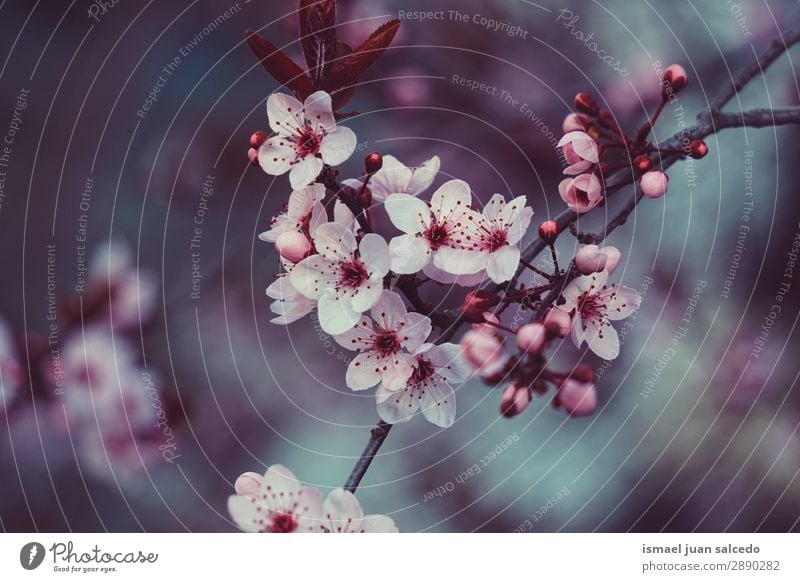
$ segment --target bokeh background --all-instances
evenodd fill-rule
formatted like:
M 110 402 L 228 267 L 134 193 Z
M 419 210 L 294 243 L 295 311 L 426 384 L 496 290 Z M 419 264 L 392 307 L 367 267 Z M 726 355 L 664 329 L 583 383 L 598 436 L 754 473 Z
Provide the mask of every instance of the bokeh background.
M 282 462 L 302 480 L 328 490 L 342 485 L 377 419 L 372 393 L 352 393 L 343 385 L 347 355 L 308 318 L 287 328 L 271 324 L 265 289 L 279 267 L 273 249 L 256 238 L 289 195 L 286 177 L 274 179 L 246 161 L 249 134 L 266 126 L 265 100 L 277 87 L 242 41 L 244 28 L 255 28 L 300 61 L 295 2 L 274 0 L 119 2 L 5 0 L 0 5 L 0 134 L 16 120 L 0 210 L 3 270 L 0 311 L 17 343 L 18 370 L 4 353 L 6 413 L 0 419 L 0 528 L 5 531 L 235 531 L 225 508 L 236 476 Z M 499 393 L 474 379 L 458 389 L 458 422 L 442 431 L 420 418 L 394 428 L 357 494 L 367 513 L 390 513 L 402 531 L 783 531 L 800 529 L 800 416 L 798 318 L 800 274 L 783 279 L 800 221 L 798 130 L 728 130 L 707 140 L 711 153 L 700 162 L 674 165 L 668 195 L 645 203 L 608 241 L 622 249 L 625 263 L 614 276 L 645 293 L 644 304 L 626 333 L 621 357 L 609 365 L 564 343 L 553 352 L 554 361 L 570 367 L 579 357 L 597 369 L 601 406 L 593 417 L 573 419 L 541 399 L 512 421 L 498 416 Z M 553 146 L 576 91 L 590 90 L 631 130 L 641 124 L 660 96 L 654 61 L 683 63 L 691 77 L 677 110 L 668 108 L 655 129 L 660 141 L 692 121 L 735 72 L 751 63 L 777 34 L 800 22 L 795 0 L 720 2 L 540 1 L 340 1 L 338 35 L 354 44 L 400 11 L 445 10 L 444 21 L 404 21 L 393 47 L 364 78 L 352 105 L 360 151 L 341 167 L 343 177 L 357 177 L 366 151 L 379 150 L 414 165 L 437 153 L 443 161 L 438 184 L 451 176 L 467 180 L 482 201 L 496 192 L 528 195 L 535 223 L 563 209 L 556 189 L 562 165 Z M 47 339 L 52 291 L 58 296 L 57 343 L 80 326 L 74 307 L 90 300 L 76 291 L 80 230 L 85 228 L 88 254 L 107 251 L 109 239 L 130 248 L 129 272 L 153 278 L 152 314 L 123 333 L 134 348 L 141 373 L 156 378 L 172 438 L 167 458 L 150 443 L 125 447 L 122 454 L 80 443 L 64 416 L 66 395 L 31 386 L 42 374 L 29 362 Z M 730 104 L 728 108 L 800 105 L 795 69 L 800 53 L 793 49 Z M 518 106 L 452 82 L 455 75 L 497 87 L 519 99 Z M 623 77 L 575 37 L 582 30 L 629 72 Z M 520 27 L 514 36 L 482 26 L 481 16 Z M 160 76 L 163 84 L 149 110 L 139 113 Z M 568 260 L 575 243 L 564 236 L 559 252 Z M 198 248 L 190 248 L 198 216 L 203 219 Z M 192 298 L 193 270 L 201 273 L 199 298 Z M 88 440 L 103 424 L 91 422 L 80 431 Z M 483 469 L 467 479 L 456 478 L 477 463 Z M 87 178 L 93 182 L 89 205 L 83 205 Z M 581 225 L 589 231 L 604 220 L 600 215 Z M 565 28 L 563 9 L 580 18 Z M 766 339 L 758 358 L 752 354 L 759 336 Z M 485 467 L 480 461 L 509 440 Z M 778 293 L 781 311 L 770 317 Z

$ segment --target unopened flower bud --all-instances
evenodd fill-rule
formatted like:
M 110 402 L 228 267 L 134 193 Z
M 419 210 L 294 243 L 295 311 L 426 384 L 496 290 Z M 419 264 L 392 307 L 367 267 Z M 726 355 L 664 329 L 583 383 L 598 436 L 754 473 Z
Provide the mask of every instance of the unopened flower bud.
M 594 384 L 590 382 L 583 382 L 573 379 L 568 379 L 560 386 L 557 397 L 559 404 L 563 406 L 570 414 L 577 416 L 585 416 L 593 413 L 597 406 L 597 393 Z
M 512 384 L 503 389 L 500 411 L 502 415 L 508 418 L 518 415 L 531 403 L 531 392 L 528 386 L 519 386 L 516 384 Z
M 586 275 L 601 272 L 606 268 L 607 256 L 597 245 L 589 244 L 582 247 L 575 255 L 575 263 L 576 267 L 581 274 Z
M 558 227 L 555 221 L 551 220 L 548 220 L 541 223 L 538 228 L 538 234 L 543 241 L 549 245 L 553 244 L 558 236 Z
M 257 149 L 268 139 L 267 133 L 263 131 L 255 131 L 250 137 L 250 147 Z
M 383 163 L 383 159 L 380 153 L 376 152 L 372 152 L 365 157 L 365 169 L 368 174 L 374 174 L 382 168 Z
M 707 155 L 708 151 L 708 147 L 703 140 L 692 140 L 689 145 L 689 157 L 696 159 L 701 159 Z
M 517 332 L 517 344 L 519 349 L 523 352 L 530 354 L 538 354 L 544 346 L 547 338 L 545 328 L 541 323 L 530 323 L 519 328 Z
M 650 198 L 658 198 L 664 195 L 667 190 L 669 181 L 666 174 L 658 170 L 651 170 L 642 175 L 640 179 L 640 187 L 643 194 Z
M 545 323 L 549 332 L 551 328 L 558 337 L 565 337 L 569 334 L 572 324 L 572 320 L 569 313 L 558 307 L 554 307 L 549 309 L 544 318 Z
M 276 239 L 275 244 L 276 249 L 283 258 L 292 263 L 297 263 L 306 257 L 312 247 L 311 243 L 305 235 L 299 232 L 293 231 L 287 231 L 282 234 Z
M 581 113 L 572 113 L 566 116 L 562 124 L 562 130 L 564 134 L 574 131 L 588 131 L 593 125 L 592 119 L 588 115 Z
M 577 110 L 585 114 L 594 116 L 597 115 L 598 109 L 597 105 L 593 97 L 589 93 L 581 92 L 575 96 L 575 106 Z
M 485 323 L 487 320 L 484 314 L 499 303 L 499 297 L 495 294 L 485 290 L 478 290 L 469 293 L 466 295 L 461 311 L 462 318 L 469 323 Z
M 254 148 L 250 148 L 248 151 L 248 159 L 251 165 L 259 165 L 258 156 L 258 150 Z
M 474 370 L 480 373 L 493 371 L 500 363 L 504 365 L 507 358 L 504 347 L 502 337 L 495 333 L 486 326 L 476 326 L 477 329 L 470 330 L 464 336 L 461 341 L 462 350 L 464 357 Z
M 649 156 L 642 154 L 635 157 L 633 161 L 634 170 L 638 173 L 642 174 L 652 169 L 653 166 L 652 161 Z
M 677 94 L 687 86 L 688 82 L 688 77 L 686 71 L 681 65 L 673 64 L 667 68 L 664 72 L 662 80 L 663 89 L 662 93 L 662 97 L 665 101 L 668 100 L 671 93 Z
M 253 496 L 259 494 L 261 485 L 263 480 L 263 476 L 253 472 L 246 472 L 239 476 L 235 481 L 234 488 L 237 494 Z
M 607 257 L 605 270 L 610 274 L 614 272 L 618 265 L 621 259 L 621 253 L 616 247 L 612 246 L 607 246 L 602 249 L 606 256 Z

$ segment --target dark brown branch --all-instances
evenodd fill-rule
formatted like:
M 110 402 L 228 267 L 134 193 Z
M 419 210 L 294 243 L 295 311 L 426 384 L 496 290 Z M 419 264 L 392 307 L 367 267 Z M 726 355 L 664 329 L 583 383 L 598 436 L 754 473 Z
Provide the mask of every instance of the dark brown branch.
M 372 461 L 388 435 L 393 425 L 386 423 L 381 420 L 371 431 L 370 439 L 347 480 L 344 488 L 353 493 L 355 492 Z
M 751 65 L 739 73 L 722 93 L 714 99 L 709 108 L 713 112 L 717 112 L 757 75 L 763 72 L 789 48 L 800 41 L 800 24 L 783 35 L 773 40 L 768 49 Z

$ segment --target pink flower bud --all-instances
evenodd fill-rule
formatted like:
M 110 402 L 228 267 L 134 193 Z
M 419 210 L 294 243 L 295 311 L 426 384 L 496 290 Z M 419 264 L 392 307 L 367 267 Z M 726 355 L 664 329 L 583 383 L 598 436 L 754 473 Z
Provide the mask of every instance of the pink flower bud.
M 669 181 L 666 174 L 657 170 L 652 170 L 645 173 L 640 179 L 640 185 L 642 193 L 646 196 L 654 199 L 663 196 L 667 190 Z
M 477 328 L 470 331 L 465 334 L 461 341 L 461 345 L 463 349 L 463 354 L 468 363 L 479 373 L 493 368 L 502 360 L 506 359 L 506 356 L 503 343 L 503 339 L 486 326 L 476 326 Z
M 500 410 L 501 414 L 508 418 L 518 415 L 531 403 L 531 392 L 528 386 L 519 386 L 516 384 L 511 384 L 505 388 L 502 394 L 502 400 Z
M 250 144 L 251 148 L 257 149 L 268 139 L 268 135 L 263 131 L 256 131 L 251 135 L 250 140 Z
M 689 157 L 696 159 L 701 159 L 707 155 L 708 151 L 708 147 L 703 140 L 692 140 L 689 145 Z
M 377 172 L 382 168 L 383 164 L 383 159 L 380 153 L 376 152 L 372 152 L 365 157 L 365 169 L 368 174 L 373 174 Z
M 556 222 L 552 220 L 548 220 L 541 223 L 538 228 L 538 233 L 540 237 L 546 244 L 551 245 L 554 243 L 558 236 L 558 226 Z
M 575 107 L 584 114 L 597 115 L 598 111 L 598 107 L 593 97 L 589 93 L 581 92 L 575 96 Z
M 560 337 L 566 337 L 570 332 L 572 321 L 570 314 L 558 307 L 554 307 L 549 309 L 544 318 L 545 323 L 549 325 L 554 325 L 557 330 Z
M 568 115 L 567 115 L 562 124 L 562 132 L 567 133 L 573 131 L 587 131 L 593 125 L 592 120 L 589 116 L 581 113 L 573 113 Z
M 607 246 L 602 249 L 607 258 L 606 261 L 606 266 L 605 270 L 610 274 L 614 272 L 618 265 L 621 259 L 621 253 L 616 247 L 612 246 Z
M 588 275 L 600 272 L 606 268 L 607 256 L 597 245 L 590 244 L 582 246 L 576 254 L 575 259 L 575 264 L 579 272 L 584 275 Z
M 312 247 L 311 243 L 305 235 L 299 232 L 293 231 L 287 231 L 280 235 L 276 240 L 275 245 L 278 252 L 283 258 L 292 263 L 297 263 L 306 257 Z
M 257 149 L 251 147 L 248 151 L 248 159 L 251 165 L 259 165 L 258 157 L 258 153 Z
M 238 477 L 234 485 L 236 493 L 240 495 L 248 495 L 250 496 L 258 494 L 263 480 L 263 476 L 253 472 L 246 472 Z
M 601 183 L 595 175 L 591 174 L 583 174 L 572 178 L 568 178 L 562 181 L 559 185 L 559 193 L 562 199 L 568 205 L 570 209 L 579 214 L 585 213 L 598 205 L 603 199 L 603 192 Z
M 663 89 L 662 96 L 665 101 L 669 98 L 670 93 L 676 93 L 676 94 L 686 87 L 688 83 L 688 77 L 686 71 L 681 65 L 673 64 L 666 69 L 662 79 Z
M 560 404 L 571 414 L 577 416 L 585 416 L 593 413 L 597 406 L 597 396 L 596 389 L 593 383 L 589 382 L 583 382 L 573 379 L 567 379 L 561 386 L 558 393 L 558 399 Z
M 586 171 L 594 164 L 598 163 L 600 154 L 598 146 L 595 140 L 587 133 L 583 131 L 572 131 L 564 135 L 557 144 L 557 148 L 561 148 L 565 159 L 570 165 L 563 172 L 568 175 L 576 175 Z
M 539 323 L 532 323 L 521 326 L 517 332 L 517 345 L 521 351 L 531 354 L 538 354 L 544 346 L 546 339 L 545 327 Z

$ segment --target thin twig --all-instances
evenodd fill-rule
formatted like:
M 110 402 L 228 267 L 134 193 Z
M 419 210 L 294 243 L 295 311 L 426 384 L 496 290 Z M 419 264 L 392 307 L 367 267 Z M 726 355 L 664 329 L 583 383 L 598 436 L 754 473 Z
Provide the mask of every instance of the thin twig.
M 347 480 L 344 488 L 352 493 L 355 492 L 372 461 L 388 435 L 393 425 L 387 423 L 381 420 L 377 424 L 371 431 L 369 441 Z

